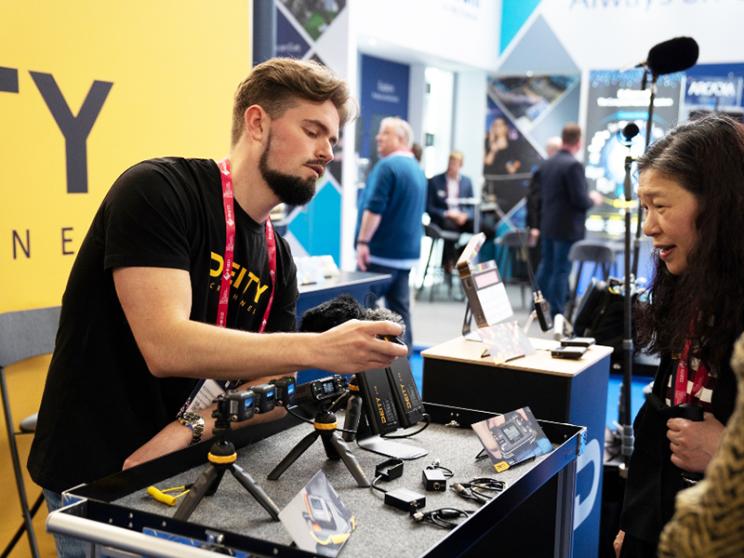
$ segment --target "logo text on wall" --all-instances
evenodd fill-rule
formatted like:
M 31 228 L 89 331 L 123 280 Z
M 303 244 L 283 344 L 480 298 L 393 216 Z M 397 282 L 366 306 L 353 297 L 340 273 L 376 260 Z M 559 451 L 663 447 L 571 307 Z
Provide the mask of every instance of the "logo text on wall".
M 87 139 L 109 93 L 113 83 L 94 79 L 77 114 L 73 114 L 53 75 L 49 73 L 29 70 L 30 75 L 47 108 L 55 121 L 65 141 L 66 179 L 66 190 L 68 194 L 88 193 L 87 150 Z M 31 258 L 31 231 L 27 229 L 23 231 L 11 230 L 12 252 L 13 260 L 22 255 Z M 18 68 L 0 67 L 0 92 L 19 94 L 25 94 L 19 88 Z M 69 248 L 71 227 L 61 227 L 61 254 L 70 255 L 74 252 Z

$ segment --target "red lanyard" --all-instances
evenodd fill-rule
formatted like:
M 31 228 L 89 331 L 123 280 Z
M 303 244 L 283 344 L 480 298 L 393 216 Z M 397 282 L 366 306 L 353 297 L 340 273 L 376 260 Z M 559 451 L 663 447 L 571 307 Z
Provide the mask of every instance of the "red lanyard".
M 688 362 L 692 344 L 692 340 L 688 338 L 685 342 L 678 364 L 676 374 L 674 386 L 674 405 L 678 405 L 689 402 L 695 396 L 700 392 L 708 377 L 709 373 L 707 366 L 700 360 L 695 376 L 691 393 L 687 394 L 687 388 L 689 372 Z
M 234 257 L 235 233 L 234 195 L 229 159 L 224 159 L 218 163 L 221 178 L 226 231 L 226 242 L 217 314 L 216 325 L 225 328 L 227 321 L 228 304 L 230 296 L 230 282 Z M 271 288 L 267 305 L 258 332 L 263 333 L 267 324 L 273 302 L 276 279 L 276 244 L 272 222 L 268 217 L 265 223 L 265 235 L 268 258 Z

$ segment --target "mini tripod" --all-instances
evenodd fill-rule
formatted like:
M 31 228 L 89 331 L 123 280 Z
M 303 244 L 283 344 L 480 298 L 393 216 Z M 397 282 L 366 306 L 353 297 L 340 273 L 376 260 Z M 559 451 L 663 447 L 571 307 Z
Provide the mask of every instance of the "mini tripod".
M 332 460 L 342 459 L 347 468 L 356 481 L 359 487 L 369 487 L 370 483 L 364 473 L 355 457 L 344 441 L 339 438 L 335 431 L 337 426 L 337 417 L 331 409 L 322 409 L 316 415 L 313 422 L 314 430 L 302 439 L 268 475 L 269 480 L 278 480 L 285 470 L 290 466 L 320 437 L 323 443 L 327 457 Z
M 270 515 L 275 522 L 279 520 L 279 508 L 245 470 L 236 464 L 237 455 L 235 445 L 225 438 L 225 433 L 230 430 L 230 420 L 220 411 L 221 405 L 212 413 L 216 420 L 214 431 L 216 440 L 210 449 L 207 457 L 209 462 L 206 467 L 182 501 L 173 517 L 179 520 L 187 520 L 205 495 L 214 495 L 226 470 L 230 471 L 236 479 Z

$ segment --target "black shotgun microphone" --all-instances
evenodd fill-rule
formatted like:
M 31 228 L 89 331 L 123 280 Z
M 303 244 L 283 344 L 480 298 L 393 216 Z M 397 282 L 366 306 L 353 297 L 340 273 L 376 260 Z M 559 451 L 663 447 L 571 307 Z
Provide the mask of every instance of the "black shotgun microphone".
M 699 54 L 699 48 L 697 43 L 692 37 L 676 37 L 653 46 L 648 53 L 646 61 L 638 64 L 638 67 L 645 67 L 655 76 L 663 75 L 677 72 L 685 70 L 693 66 L 697 62 Z

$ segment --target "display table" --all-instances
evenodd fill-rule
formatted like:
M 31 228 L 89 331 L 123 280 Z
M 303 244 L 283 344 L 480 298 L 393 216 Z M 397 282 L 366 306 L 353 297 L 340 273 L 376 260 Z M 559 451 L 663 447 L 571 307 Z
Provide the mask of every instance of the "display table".
M 231 434 L 237 445 L 246 444 L 238 453 L 238 462 L 282 509 L 320 468 L 357 518 L 357 528 L 341 551 L 341 557 L 393 556 L 397 557 L 483 555 L 477 545 L 509 535 L 499 529 L 505 518 L 518 514 L 521 503 L 552 479 L 559 484 L 563 496 L 541 511 L 541 517 L 523 517 L 539 535 L 541 527 L 557 536 L 556 556 L 570 556 L 572 541 L 571 521 L 575 490 L 576 457 L 583 446 L 584 428 L 543 421 L 539 423 L 554 446 L 551 452 L 496 475 L 487 460 L 474 460 L 482 445 L 468 425 L 494 415 L 477 411 L 427 404 L 433 424 L 409 442 L 429 449 L 430 455 L 417 461 L 406 461 L 403 477 L 383 485 L 388 489 L 404 487 L 427 495 L 427 510 L 448 506 L 476 511 L 452 531 L 412 522 L 408 514 L 384 505 L 380 493 L 358 486 L 341 462 L 328 461 L 319 441 L 309 448 L 278 481 L 268 481 L 266 475 L 312 427 L 291 418 L 269 424 L 245 428 Z M 274 522 L 230 474 L 225 476 L 216 494 L 203 500 L 187 522 L 172 519 L 175 509 L 150 500 L 143 489 L 152 484 L 165 487 L 194 481 L 203 469 L 210 440 L 198 445 L 69 491 L 78 502 L 48 515 L 47 526 L 52 533 L 73 535 L 91 543 L 104 555 L 122 556 L 108 547 L 151 556 L 218 556 L 213 552 L 198 548 L 199 542 L 219 539 L 226 547 L 263 556 L 310 556 L 314 555 L 290 546 L 291 540 L 280 522 Z M 455 472 L 454 480 L 465 481 L 477 476 L 492 476 L 506 481 L 505 490 L 482 507 L 460 498 L 453 492 L 425 492 L 421 482 L 422 470 L 436 458 Z M 374 466 L 386 458 L 354 448 L 358 461 L 371 480 Z M 152 529 L 170 534 L 171 539 L 181 538 L 182 542 L 174 542 L 142 533 Z M 192 546 L 183 545 L 184 538 L 193 539 Z
M 497 365 L 488 357 L 482 357 L 485 347 L 482 343 L 458 337 L 423 351 L 423 399 L 431 402 L 496 412 L 508 412 L 528 405 L 537 418 L 587 426 L 587 449 L 577 463 L 577 501 L 574 520 L 576 531 L 575 556 L 588 557 L 596 556 L 598 551 L 601 506 L 604 436 L 611 347 L 592 345 L 580 360 L 555 359 L 550 356 L 549 349 L 558 345 L 557 341 L 541 339 L 530 339 L 536 350 L 533 354 Z M 535 502 L 535 508 L 540 509 L 540 502 Z

